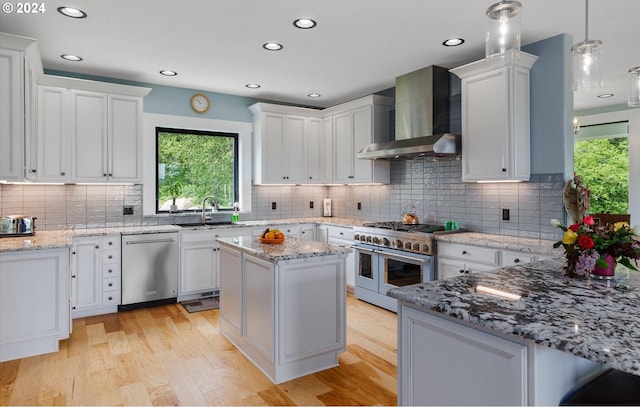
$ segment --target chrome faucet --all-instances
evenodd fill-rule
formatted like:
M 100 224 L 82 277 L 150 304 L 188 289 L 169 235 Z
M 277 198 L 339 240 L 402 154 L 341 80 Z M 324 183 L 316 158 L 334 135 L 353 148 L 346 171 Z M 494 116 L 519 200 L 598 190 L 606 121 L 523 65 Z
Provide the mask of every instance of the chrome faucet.
M 212 202 L 214 207 L 213 212 L 218 212 L 219 210 L 219 204 L 215 197 L 211 196 L 205 196 L 202 202 L 202 209 L 201 220 L 202 224 L 206 223 L 205 208 L 205 204 L 208 199 L 211 199 Z

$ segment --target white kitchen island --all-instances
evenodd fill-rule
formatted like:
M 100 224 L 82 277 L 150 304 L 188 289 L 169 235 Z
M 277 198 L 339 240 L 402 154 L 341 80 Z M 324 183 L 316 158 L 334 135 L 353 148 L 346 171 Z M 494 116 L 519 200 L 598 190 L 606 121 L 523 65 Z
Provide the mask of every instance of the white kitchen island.
M 220 299 L 220 332 L 276 384 L 339 365 L 338 354 L 344 351 L 346 346 L 346 290 L 345 261 L 350 249 L 343 247 L 316 242 L 287 238 L 284 243 L 275 245 L 260 243 L 256 237 L 243 236 L 218 238 L 219 245 Z
M 394 289 L 388 293 L 399 301 L 398 322 L 398 404 L 403 405 L 557 405 L 570 390 L 606 368 L 611 368 L 634 375 L 640 375 L 640 350 L 638 346 L 640 319 L 637 311 L 640 306 L 640 272 L 630 272 L 629 290 L 603 281 L 580 280 L 563 277 L 563 258 L 510 267 Z

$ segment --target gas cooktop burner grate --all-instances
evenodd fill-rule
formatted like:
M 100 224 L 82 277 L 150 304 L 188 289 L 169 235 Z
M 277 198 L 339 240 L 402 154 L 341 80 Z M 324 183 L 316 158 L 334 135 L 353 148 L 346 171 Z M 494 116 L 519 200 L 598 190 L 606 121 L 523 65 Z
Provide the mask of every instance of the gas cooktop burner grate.
M 396 222 L 390 221 L 388 222 L 380 222 L 366 223 L 362 226 L 396 231 L 411 232 L 433 233 L 433 232 L 445 230 L 444 226 L 440 225 L 422 224 L 405 224 L 401 222 Z

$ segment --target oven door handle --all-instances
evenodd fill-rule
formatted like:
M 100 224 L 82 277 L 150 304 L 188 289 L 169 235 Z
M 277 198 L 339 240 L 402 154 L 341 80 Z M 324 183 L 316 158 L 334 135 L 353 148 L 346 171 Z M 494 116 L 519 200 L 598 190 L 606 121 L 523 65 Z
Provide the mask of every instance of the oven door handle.
M 420 258 L 408 256 L 392 253 L 380 251 L 377 251 L 378 253 L 383 254 L 387 257 L 393 258 L 397 258 L 415 262 L 425 263 L 429 262 L 431 257 L 430 256 L 425 258 Z
M 379 253 L 379 251 L 362 247 L 362 246 L 353 245 L 349 248 L 351 248 L 355 250 L 371 253 Z

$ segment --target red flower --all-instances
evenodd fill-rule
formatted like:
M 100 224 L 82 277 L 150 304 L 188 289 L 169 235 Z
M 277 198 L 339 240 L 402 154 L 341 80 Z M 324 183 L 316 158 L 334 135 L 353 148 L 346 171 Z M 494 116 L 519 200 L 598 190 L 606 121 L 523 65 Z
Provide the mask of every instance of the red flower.
M 578 245 L 583 249 L 590 249 L 594 247 L 595 246 L 595 242 L 594 241 L 591 237 L 582 235 L 584 236 L 579 236 L 578 241 Z
M 580 226 L 578 223 L 576 223 L 571 225 L 567 228 L 574 232 L 577 232 Z
M 594 225 L 595 221 L 593 216 L 590 215 L 583 218 L 583 223 L 586 225 Z

